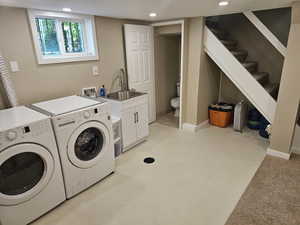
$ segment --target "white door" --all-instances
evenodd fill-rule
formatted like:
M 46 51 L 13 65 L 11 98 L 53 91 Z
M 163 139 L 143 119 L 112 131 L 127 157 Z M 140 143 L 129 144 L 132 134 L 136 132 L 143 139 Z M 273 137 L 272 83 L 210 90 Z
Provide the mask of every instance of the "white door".
M 144 92 L 148 93 L 148 102 L 149 106 L 148 109 L 149 121 L 150 123 L 156 120 L 155 97 L 155 91 L 154 68 L 154 49 L 153 26 L 133 25 L 126 24 L 124 25 L 125 35 L 126 53 L 127 67 L 129 83 L 129 89 L 133 88 L 140 92 Z
M 136 142 L 137 138 L 136 121 L 136 112 L 135 107 L 132 107 L 122 112 L 122 129 L 123 147 L 125 148 Z
M 136 107 L 137 119 L 137 138 L 140 139 L 141 139 L 148 136 L 149 135 L 148 114 L 148 108 L 147 104 L 145 104 Z

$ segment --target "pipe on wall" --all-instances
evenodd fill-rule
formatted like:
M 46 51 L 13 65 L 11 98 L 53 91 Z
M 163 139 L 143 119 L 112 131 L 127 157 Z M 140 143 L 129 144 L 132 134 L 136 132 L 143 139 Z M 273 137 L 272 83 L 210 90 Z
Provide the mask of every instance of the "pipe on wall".
M 18 104 L 18 102 L 15 90 L 11 79 L 10 74 L 7 68 L 6 63 L 0 51 L 0 80 L 2 84 L 4 89 L 4 93 L 6 96 L 8 100 L 8 103 L 10 107 L 16 107 Z

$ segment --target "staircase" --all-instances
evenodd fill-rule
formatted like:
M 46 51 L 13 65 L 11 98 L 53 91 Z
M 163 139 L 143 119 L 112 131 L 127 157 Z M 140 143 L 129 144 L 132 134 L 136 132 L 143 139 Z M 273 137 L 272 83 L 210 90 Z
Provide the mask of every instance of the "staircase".
M 258 71 L 258 62 L 254 61 L 247 61 L 248 54 L 246 50 L 240 49 L 239 50 L 237 41 L 231 39 L 228 33 L 220 28 L 215 24 L 209 24 L 205 27 L 204 38 L 204 43 L 205 51 L 227 76 L 239 89 L 248 99 L 264 116 L 271 124 L 273 121 L 276 108 L 276 104 L 275 99 L 277 99 L 279 84 L 272 84 L 269 79 L 269 73 Z

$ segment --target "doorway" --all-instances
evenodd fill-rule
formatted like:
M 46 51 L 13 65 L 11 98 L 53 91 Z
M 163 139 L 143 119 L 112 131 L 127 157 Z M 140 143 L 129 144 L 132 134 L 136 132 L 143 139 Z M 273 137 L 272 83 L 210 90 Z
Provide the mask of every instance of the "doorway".
M 185 20 L 177 20 L 175 21 L 161 22 L 148 25 L 140 25 L 126 24 L 124 25 L 126 58 L 129 88 L 131 88 L 141 92 L 147 93 L 149 97 L 148 107 L 149 123 L 156 121 L 156 106 L 157 108 L 156 100 L 158 97 L 155 92 L 156 92 L 155 81 L 156 77 L 155 72 L 158 67 L 155 62 L 154 51 L 154 30 L 159 29 L 162 35 L 179 36 L 180 42 L 179 50 L 180 48 L 180 58 L 178 63 L 180 78 L 178 88 L 180 94 L 177 97 L 175 93 L 173 98 L 180 97 L 177 101 L 177 106 L 179 103 L 179 107 L 175 107 L 177 110 L 178 118 L 175 119 L 179 121 L 177 127 L 182 129 L 183 107 L 183 94 L 184 68 L 183 62 L 186 54 L 184 45 L 186 45 L 184 37 L 185 33 Z M 175 84 L 175 92 L 177 88 Z M 176 112 L 176 109 L 172 110 Z
M 157 122 L 169 126 L 179 128 L 180 95 L 180 71 L 181 39 L 181 33 L 164 33 L 162 29 L 154 29 L 155 38 L 154 36 L 155 46 L 155 67 L 156 97 L 156 114 Z M 168 29 L 167 26 L 162 28 Z M 179 28 L 180 31 L 180 25 Z
M 152 24 L 154 28 L 154 39 L 155 71 L 155 84 L 156 88 L 155 92 L 156 100 L 156 122 L 171 127 L 180 128 L 182 112 L 181 111 L 181 95 L 182 87 L 181 89 L 182 77 L 182 65 L 183 31 L 183 21 L 170 21 L 172 22 L 167 22 Z

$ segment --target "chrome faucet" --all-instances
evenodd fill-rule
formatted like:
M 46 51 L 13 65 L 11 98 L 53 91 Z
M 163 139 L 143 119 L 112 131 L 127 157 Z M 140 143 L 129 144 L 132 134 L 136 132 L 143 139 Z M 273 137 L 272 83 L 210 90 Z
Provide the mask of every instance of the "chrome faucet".
M 129 89 L 128 83 L 128 79 L 127 75 L 125 71 L 125 69 L 121 68 L 120 71 L 121 72 L 120 75 L 119 80 L 120 78 L 120 83 L 121 91 L 128 91 Z

